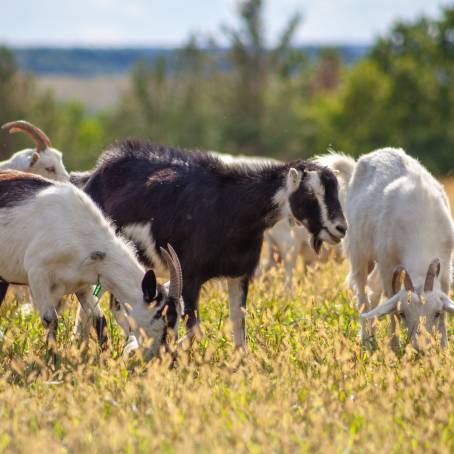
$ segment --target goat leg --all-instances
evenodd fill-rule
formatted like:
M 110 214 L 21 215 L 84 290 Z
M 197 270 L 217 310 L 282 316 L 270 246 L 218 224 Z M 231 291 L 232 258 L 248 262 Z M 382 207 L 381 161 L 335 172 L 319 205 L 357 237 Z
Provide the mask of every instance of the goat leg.
M 9 283 L 2 281 L 0 281 L 0 306 L 1 306 L 6 296 L 7 291 L 8 289 Z

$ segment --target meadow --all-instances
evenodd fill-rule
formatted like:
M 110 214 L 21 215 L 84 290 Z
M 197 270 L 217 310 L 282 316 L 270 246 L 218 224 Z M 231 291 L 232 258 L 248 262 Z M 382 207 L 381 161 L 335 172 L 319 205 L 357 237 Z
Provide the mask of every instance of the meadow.
M 109 322 L 109 348 L 101 353 L 93 340 L 83 346 L 73 336 L 75 304 L 70 305 L 60 324 L 58 347 L 61 359 L 57 366 L 52 365 L 44 341 L 44 332 L 37 314 L 24 312 L 11 289 L 0 312 L 0 452 L 161 452 L 165 453 L 316 452 L 454 452 L 454 343 L 445 351 L 438 349 L 420 357 L 408 346 L 397 357 L 388 347 L 387 320 L 379 321 L 376 349 L 362 349 L 358 340 L 358 320 L 351 291 L 345 286 L 348 265 L 327 262 L 304 274 L 300 265 L 292 291 L 284 288 L 279 270 L 257 280 L 251 287 L 247 316 L 248 351 L 235 353 L 231 340 L 226 290 L 216 281 L 205 288 L 201 300 L 204 338 L 189 351 L 181 354 L 172 369 L 168 357 L 145 364 L 138 355 L 125 359 L 121 355 L 123 341 L 114 323 Z M 446 185 L 454 201 L 454 179 L 449 179 Z M 454 321 L 450 321 L 449 334 L 454 335 Z

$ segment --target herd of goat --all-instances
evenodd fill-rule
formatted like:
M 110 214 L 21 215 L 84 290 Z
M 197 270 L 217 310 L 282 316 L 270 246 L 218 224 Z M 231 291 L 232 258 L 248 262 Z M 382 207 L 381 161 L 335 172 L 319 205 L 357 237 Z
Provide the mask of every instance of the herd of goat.
M 102 153 L 93 170 L 68 173 L 63 164 L 62 153 L 54 148 L 44 132 L 26 121 L 15 121 L 2 126 L 9 132 L 25 132 L 35 141 L 35 148 L 19 151 L 0 165 L 0 305 L 4 299 L 9 285 L 26 285 L 30 288 L 34 304 L 48 333 L 50 343 L 54 342 L 64 295 L 75 294 L 80 303 L 79 324 L 94 326 L 101 345 L 106 342 L 106 320 L 99 306 L 94 286 L 110 292 L 112 313 L 125 334 L 152 355 L 167 347 L 169 336 L 177 337 L 179 320 L 186 320 L 186 334 L 182 340 L 191 340 L 199 331 L 199 294 L 204 283 L 215 278 L 226 278 L 228 287 L 229 309 L 235 347 L 244 347 L 246 340 L 245 322 L 248 288 L 259 262 L 264 238 L 269 246 L 269 265 L 277 252 L 285 267 L 287 283 L 291 284 L 293 268 L 303 248 L 306 264 L 322 251 L 324 242 L 342 249 L 350 264 L 350 284 L 356 295 L 363 342 L 375 335 L 375 318 L 391 314 L 391 347 L 398 349 L 398 322 L 405 326 L 413 346 L 419 351 L 438 337 L 443 347 L 447 345 L 446 312 L 454 312 L 454 304 L 449 297 L 454 232 L 448 199 L 443 188 L 423 166 L 400 149 L 386 148 L 363 155 L 357 161 L 343 154 L 333 152 L 308 161 L 298 160 L 287 162 L 266 159 L 237 157 L 210 152 L 179 150 L 136 140 L 116 142 Z M 170 282 L 158 285 L 157 276 L 170 272 Z M 387 301 L 379 305 L 383 293 Z

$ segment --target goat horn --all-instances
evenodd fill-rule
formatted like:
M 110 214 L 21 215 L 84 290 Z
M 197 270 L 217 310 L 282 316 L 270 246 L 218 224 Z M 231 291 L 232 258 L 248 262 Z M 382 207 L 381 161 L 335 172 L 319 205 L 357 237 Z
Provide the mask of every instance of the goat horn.
M 399 265 L 394 268 L 392 283 L 392 287 L 394 294 L 400 290 L 402 274 L 404 275 L 404 284 L 406 291 L 414 292 L 414 287 L 411 279 L 406 269 L 403 265 Z
M 170 277 L 169 296 L 176 299 L 180 299 L 182 292 L 183 280 L 181 266 L 178 258 L 174 250 L 169 243 L 167 246 L 168 251 L 161 247 L 160 249 L 163 256 L 166 262 L 170 272 Z
M 433 291 L 434 279 L 439 275 L 440 271 L 440 260 L 436 257 L 429 265 L 425 281 L 424 288 L 424 292 Z
M 180 297 L 182 295 L 183 287 L 183 275 L 181 265 L 178 256 L 172 246 L 171 246 L 168 242 L 167 247 L 170 253 L 173 258 L 178 277 L 179 286 L 179 290 L 178 293 Z
M 1 128 L 11 132 L 9 133 L 23 132 L 27 134 L 32 138 L 36 145 L 37 152 L 41 152 L 52 146 L 50 140 L 47 136 L 41 129 L 26 121 L 22 120 L 18 120 L 4 124 Z

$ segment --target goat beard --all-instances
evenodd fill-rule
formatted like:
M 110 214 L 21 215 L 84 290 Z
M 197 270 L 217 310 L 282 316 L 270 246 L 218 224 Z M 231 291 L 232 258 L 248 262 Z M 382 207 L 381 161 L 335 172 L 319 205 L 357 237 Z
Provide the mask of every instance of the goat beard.
M 310 243 L 312 248 L 315 252 L 318 256 L 319 255 L 323 242 L 318 236 L 314 235 L 312 235 Z

